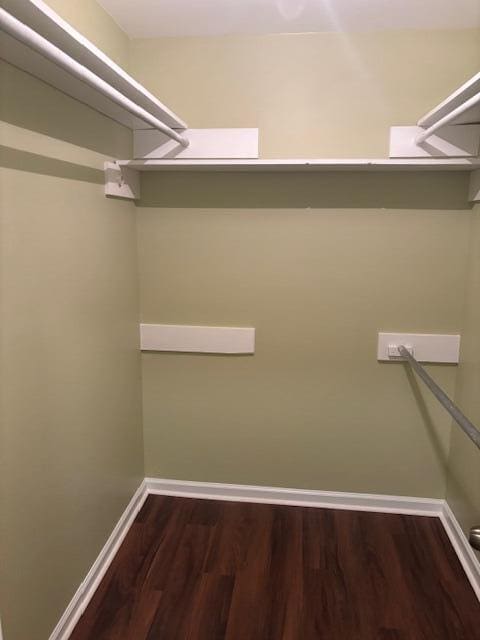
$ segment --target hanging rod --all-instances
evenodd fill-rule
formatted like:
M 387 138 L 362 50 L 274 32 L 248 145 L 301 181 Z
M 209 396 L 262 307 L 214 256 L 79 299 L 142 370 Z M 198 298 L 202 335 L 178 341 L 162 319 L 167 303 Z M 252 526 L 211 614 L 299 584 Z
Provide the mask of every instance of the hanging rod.
M 423 381 L 437 399 L 476 446 L 480 449 L 480 432 L 475 426 L 460 410 L 437 384 L 407 349 L 404 345 L 398 345 L 398 351 L 403 358 L 405 358 L 414 370 Z
M 184 147 L 189 146 L 189 141 L 147 111 L 124 95 L 101 78 L 32 29 L 0 7 L 0 29 L 51 61 L 99 92 L 130 113 L 177 142 Z
M 418 145 L 426 141 L 434 132 L 450 123 L 466 111 L 480 103 L 480 92 L 479 92 L 460 105 L 428 128 L 416 137 L 415 142 Z

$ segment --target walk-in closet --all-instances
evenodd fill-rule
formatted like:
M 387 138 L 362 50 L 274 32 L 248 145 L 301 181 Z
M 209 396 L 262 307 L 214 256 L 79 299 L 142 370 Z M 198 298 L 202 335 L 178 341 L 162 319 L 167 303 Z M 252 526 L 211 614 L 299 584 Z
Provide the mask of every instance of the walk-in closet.
M 480 640 L 480 0 L 0 0 L 0 640 Z

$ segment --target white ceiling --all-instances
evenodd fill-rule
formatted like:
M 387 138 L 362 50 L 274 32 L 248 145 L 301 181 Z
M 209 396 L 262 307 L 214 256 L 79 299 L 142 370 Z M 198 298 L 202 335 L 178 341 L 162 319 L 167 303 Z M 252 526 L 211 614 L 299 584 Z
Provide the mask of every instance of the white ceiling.
M 168 36 L 281 33 L 335 31 L 363 31 L 407 28 L 430 29 L 480 27 L 480 0 L 99 0 L 100 3 L 130 37 L 141 38 Z

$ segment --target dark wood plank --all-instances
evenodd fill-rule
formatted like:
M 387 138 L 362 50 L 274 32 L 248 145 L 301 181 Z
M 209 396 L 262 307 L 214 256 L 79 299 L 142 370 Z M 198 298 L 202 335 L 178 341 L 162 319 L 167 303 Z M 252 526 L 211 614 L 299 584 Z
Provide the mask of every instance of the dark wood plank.
M 70 638 L 75 640 L 480 640 L 480 606 L 438 518 L 360 512 L 149 496 L 86 611 Z

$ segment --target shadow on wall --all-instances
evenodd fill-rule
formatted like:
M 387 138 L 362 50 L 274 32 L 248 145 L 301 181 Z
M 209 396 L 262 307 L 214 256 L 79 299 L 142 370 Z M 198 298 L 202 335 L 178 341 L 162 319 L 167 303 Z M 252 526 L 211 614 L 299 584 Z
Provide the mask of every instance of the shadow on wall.
M 89 167 L 66 161 L 61 160 L 0 145 L 0 167 L 46 175 L 98 184 L 104 184 L 104 173 L 102 170 Z
M 146 172 L 142 174 L 141 199 L 138 204 L 142 207 L 187 208 L 276 208 L 281 209 L 304 208 L 348 208 L 356 209 L 377 208 L 443 210 L 472 209 L 468 199 L 469 174 L 465 172 L 312 172 L 305 173 L 298 172 L 181 172 Z
M 6 62 L 0 61 L 0 120 L 16 127 L 29 131 L 113 158 L 121 158 L 131 154 L 132 142 L 132 135 L 130 130 L 23 71 L 19 70 Z M 58 177 L 64 177 L 61 172 Z
M 448 448 L 445 450 L 440 439 L 433 419 L 422 394 L 419 382 L 408 364 L 404 363 L 404 367 L 407 379 L 414 397 L 429 439 L 441 467 L 446 472 L 448 465 Z M 445 364 L 437 365 L 430 363 L 430 369 L 436 366 L 445 367 Z

